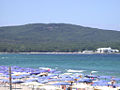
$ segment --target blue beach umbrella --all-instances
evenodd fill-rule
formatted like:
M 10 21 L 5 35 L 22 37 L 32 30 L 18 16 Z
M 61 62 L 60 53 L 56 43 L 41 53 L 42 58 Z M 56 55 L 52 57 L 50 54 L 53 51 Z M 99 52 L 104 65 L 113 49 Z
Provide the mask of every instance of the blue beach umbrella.
M 12 76 L 13 79 L 21 79 L 23 77 L 21 76 Z
M 38 81 L 40 81 L 49 80 L 45 78 L 47 77 L 38 77 Z
M 47 72 L 52 73 L 56 72 L 56 70 L 54 69 L 51 70 Z
M 102 79 L 112 79 L 112 77 L 110 76 L 100 76 L 97 78 Z
M 35 75 L 31 75 L 28 77 L 38 78 L 40 76 Z
M 63 81 L 60 79 L 52 79 L 48 80 L 49 82 L 54 81 Z
M 39 70 L 40 73 L 44 72 L 48 72 L 48 70 Z
M 74 81 L 74 79 L 72 78 L 63 78 L 60 80 L 65 81 Z
M 38 81 L 38 79 L 30 79 L 28 80 L 24 81 L 26 82 L 31 82 Z
M 75 79 L 79 79 L 81 77 L 75 77 L 77 76 L 71 78 Z
M 46 77 L 49 78 L 47 79 L 54 77 L 59 75 L 53 74 Z
M 111 82 L 109 81 L 104 80 L 101 80 L 94 82 L 95 83 L 91 86 L 109 86 L 108 82 Z
M 21 83 L 25 83 L 22 81 L 18 80 L 16 81 L 12 81 L 12 83 L 16 84 Z
M 38 79 L 46 79 L 47 76 L 41 76 L 43 77 L 38 77 Z
M 38 80 L 38 82 L 44 84 L 50 82 L 47 80 Z
M 68 75 L 61 75 L 58 77 L 65 78 L 72 78 Z
M 91 78 L 98 78 L 98 76 L 94 75 L 87 75 L 84 77 Z
M 120 81 L 120 78 L 115 78 L 111 80 Z
M 54 74 L 59 74 L 63 72 L 60 71 L 55 71 Z
M 23 75 L 16 76 L 16 80 L 18 78 L 19 79 L 24 78 L 30 76 L 30 74 L 21 74 Z M 13 76 L 12 75 L 12 77 L 13 77 Z
M 108 86 L 108 84 L 106 83 L 94 83 L 96 84 L 92 84 L 92 86 Z
M 102 86 L 108 86 L 110 84 L 106 83 L 100 83 L 97 85 Z
M 100 80 L 95 82 L 96 83 L 107 83 L 111 81 L 101 80 Z
M 5 71 L 1 70 L 0 69 L 0 73 L 5 73 Z
M 91 85 L 93 86 L 108 86 L 109 85 L 108 82 L 104 81 L 97 81 L 98 82 L 94 82 L 94 84 Z
M 93 81 L 91 80 L 93 79 L 85 78 L 86 79 L 81 79 L 76 82 L 88 82 L 88 83 Z
M 64 82 L 58 82 L 60 83 L 51 84 L 54 85 L 72 85 L 70 83 Z
M 5 72 L 2 74 L 9 75 L 9 72 Z M 13 74 L 12 72 L 11 74 Z
M 34 72 L 30 73 L 30 75 L 34 74 L 38 75 L 36 74 L 40 74 L 40 72 Z
M 114 86 L 119 87 L 120 87 L 120 83 L 116 84 L 114 84 Z

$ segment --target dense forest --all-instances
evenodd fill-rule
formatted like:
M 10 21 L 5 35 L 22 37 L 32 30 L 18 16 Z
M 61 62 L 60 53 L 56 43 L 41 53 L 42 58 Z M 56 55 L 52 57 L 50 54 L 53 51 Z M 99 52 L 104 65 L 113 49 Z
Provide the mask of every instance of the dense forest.
M 67 24 L 61 23 L 52 23 L 48 24 L 38 23 L 33 23 L 35 24 L 30 24 L 15 26 L 8 26 L 0 27 L 0 52 L 33 52 L 31 51 L 38 52 L 50 52 L 54 51 L 59 52 L 59 51 L 66 52 L 70 52 L 88 50 L 95 50 L 96 48 L 103 47 L 111 47 L 120 50 L 120 31 L 106 30 L 94 28 L 80 26 L 80 25 Z

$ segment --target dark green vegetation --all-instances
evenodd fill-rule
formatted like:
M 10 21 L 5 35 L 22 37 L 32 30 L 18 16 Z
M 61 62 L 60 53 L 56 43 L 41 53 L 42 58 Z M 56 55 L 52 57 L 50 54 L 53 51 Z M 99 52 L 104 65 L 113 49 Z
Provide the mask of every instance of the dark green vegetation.
M 28 52 L 33 51 L 37 52 L 58 51 L 81 51 L 86 49 L 89 50 L 95 50 L 96 48 L 103 47 L 110 47 L 115 48 L 120 50 L 120 31 L 104 30 L 95 28 L 85 27 L 77 25 L 68 24 L 64 24 L 60 23 L 62 24 L 29 24 L 17 26 L 12 26 L 0 27 L 0 51 L 3 52 L 24 52 L 24 51 Z

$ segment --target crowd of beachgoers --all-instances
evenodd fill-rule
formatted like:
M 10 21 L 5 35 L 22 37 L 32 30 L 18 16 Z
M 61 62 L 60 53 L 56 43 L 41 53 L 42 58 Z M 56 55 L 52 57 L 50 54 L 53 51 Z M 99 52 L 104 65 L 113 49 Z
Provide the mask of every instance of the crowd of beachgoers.
M 92 75 L 94 74 L 87 75 L 80 73 L 64 73 L 60 71 L 54 69 L 46 68 L 32 69 L 34 68 L 25 68 L 17 66 L 11 66 L 11 76 L 10 74 L 9 67 L 5 66 L 0 66 L 0 90 L 10 90 L 10 80 L 12 83 L 12 89 L 17 90 L 120 90 L 120 78 L 118 78 L 111 76 L 102 76 Z

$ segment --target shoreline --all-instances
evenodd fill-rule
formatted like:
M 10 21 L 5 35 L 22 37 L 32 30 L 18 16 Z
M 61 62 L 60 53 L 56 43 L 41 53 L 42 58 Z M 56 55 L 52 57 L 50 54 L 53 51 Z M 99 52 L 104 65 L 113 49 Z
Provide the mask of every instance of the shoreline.
M 98 53 L 94 52 L 92 53 L 88 53 L 76 52 L 0 52 L 0 54 L 120 54 L 120 53 Z

